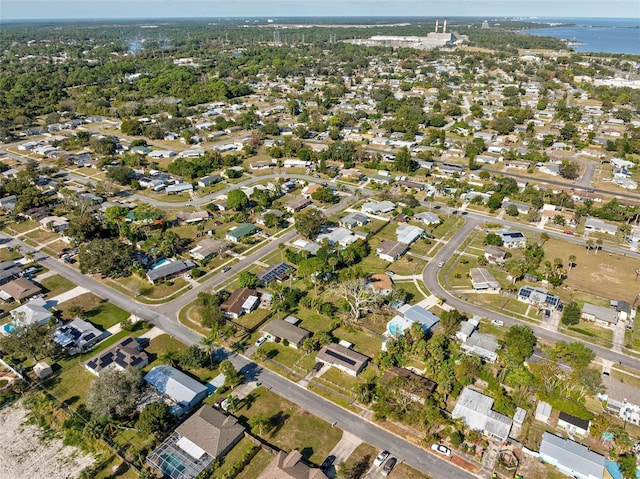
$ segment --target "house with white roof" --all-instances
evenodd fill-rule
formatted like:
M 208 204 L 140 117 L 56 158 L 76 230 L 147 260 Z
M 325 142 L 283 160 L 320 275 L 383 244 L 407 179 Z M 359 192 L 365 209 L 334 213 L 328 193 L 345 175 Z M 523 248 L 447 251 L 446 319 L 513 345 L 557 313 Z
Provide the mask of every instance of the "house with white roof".
M 413 218 L 422 222 L 427 225 L 437 225 L 441 223 L 441 220 L 438 215 L 430 212 L 422 212 L 422 213 L 415 214 Z
M 590 450 L 585 446 L 577 442 L 554 435 L 548 432 L 544 432 L 542 438 L 539 455 L 541 460 L 554 466 L 562 473 L 578 479 L 602 479 L 604 474 L 604 456 Z
M 161 394 L 172 400 L 181 410 L 180 412 L 188 411 L 207 397 L 208 393 L 207 387 L 174 367 L 167 365 L 159 365 L 151 369 L 144 377 L 144 381 L 155 389 Z
M 588 218 L 585 222 L 585 231 L 595 232 L 606 233 L 610 235 L 614 235 L 617 233 L 618 229 L 617 225 L 610 224 L 596 218 Z
M 374 201 L 366 202 L 362 205 L 361 210 L 362 212 L 370 214 L 383 214 L 392 212 L 396 206 L 393 202 L 388 201 L 384 201 L 378 202 Z
M 409 245 L 411 244 L 424 235 L 425 231 L 422 229 L 416 226 L 406 224 L 402 224 L 397 227 L 396 232 L 398 242 Z
M 454 419 L 461 418 L 467 427 L 480 432 L 487 436 L 504 441 L 508 438 L 512 425 L 512 419 L 504 415 L 492 410 L 494 399 L 465 386 L 460 396 L 452 413 Z
M 11 311 L 12 322 L 16 327 L 47 324 L 53 315 L 49 310 L 45 308 L 46 302 L 42 298 L 37 298 Z M 7 328 L 1 328 L 0 331 L 5 331 Z

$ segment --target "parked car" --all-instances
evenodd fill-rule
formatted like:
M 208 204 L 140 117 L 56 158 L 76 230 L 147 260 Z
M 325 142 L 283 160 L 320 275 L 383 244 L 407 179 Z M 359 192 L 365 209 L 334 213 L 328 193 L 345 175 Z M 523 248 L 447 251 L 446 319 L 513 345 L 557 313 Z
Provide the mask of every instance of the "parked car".
M 491 319 L 491 323 L 496 326 L 500 327 L 504 326 L 504 322 L 500 320 L 494 320 L 496 319 L 492 320 Z
M 323 462 L 320 467 L 321 470 L 325 470 L 329 468 L 335 461 L 336 457 L 335 455 L 329 455 Z
M 451 450 L 447 447 L 443 445 L 437 444 L 432 444 L 431 449 L 435 452 L 442 454 L 448 457 L 452 456 L 451 455 Z
M 185 274 L 184 276 L 185 280 L 191 280 L 192 278 L 191 274 Z
M 324 366 L 324 362 L 319 361 L 315 363 L 312 369 L 313 372 L 317 372 L 321 370 Z
M 395 466 L 397 462 L 397 458 L 393 457 L 386 462 L 383 468 L 382 473 L 383 476 L 388 476 Z
M 232 268 L 229 266 L 222 268 L 221 272 L 224 273 L 225 273 L 231 270 Z
M 572 231 L 568 230 L 563 232 L 565 233 L 564 234 L 571 236 L 574 236 L 574 233 Z
M 255 343 L 255 346 L 258 347 L 260 346 L 267 341 L 267 337 L 266 336 L 262 336 L 264 337 L 260 337 Z
M 380 467 L 389 456 L 390 455 L 389 451 L 384 450 L 378 455 L 374 461 L 373 465 L 377 467 Z
M 386 270 L 385 273 L 386 274 L 389 276 L 394 276 L 395 274 L 395 272 L 391 270 Z
M 442 261 L 438 263 L 438 267 L 441 268 L 444 266 L 444 261 L 443 263 Z

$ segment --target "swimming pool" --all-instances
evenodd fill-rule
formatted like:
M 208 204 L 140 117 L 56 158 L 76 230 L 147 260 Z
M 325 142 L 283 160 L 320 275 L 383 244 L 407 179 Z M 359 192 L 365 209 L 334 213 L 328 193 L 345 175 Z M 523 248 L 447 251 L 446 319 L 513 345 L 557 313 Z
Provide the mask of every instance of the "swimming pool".
M 15 325 L 11 324 L 12 323 L 7 323 L 3 325 L 2 326 L 1 331 L 3 334 L 8 336 L 14 329 L 15 331 Z
M 154 270 L 171 263 L 173 262 L 167 259 L 162 259 L 162 260 L 154 264 L 151 268 L 151 270 Z
M 391 320 L 387 325 L 387 329 L 389 333 L 390 333 L 392 337 L 397 338 L 403 335 L 403 332 L 406 326 L 405 326 L 404 322 L 399 321 L 395 321 Z

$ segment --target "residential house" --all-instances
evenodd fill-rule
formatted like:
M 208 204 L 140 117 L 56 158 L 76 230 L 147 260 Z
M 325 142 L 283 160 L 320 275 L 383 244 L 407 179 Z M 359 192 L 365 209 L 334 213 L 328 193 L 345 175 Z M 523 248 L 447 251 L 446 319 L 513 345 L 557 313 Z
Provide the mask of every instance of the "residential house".
M 316 360 L 330 365 L 354 377 L 358 375 L 366 366 L 369 360 L 368 357 L 349 348 L 341 344 L 335 343 L 323 346 L 316 356 Z
M 15 195 L 11 195 L 0 199 L 0 209 L 3 209 L 11 213 L 14 212 L 16 204 L 17 204 L 17 196 Z
M 42 228 L 48 229 L 52 231 L 57 233 L 61 233 L 69 228 L 69 221 L 66 217 L 52 216 L 47 216 L 38 221 Z
M 515 206 L 519 214 L 528 214 L 531 208 L 529 205 L 524 204 L 507 200 L 505 199 L 501 205 L 504 210 L 506 210 L 511 206 Z
M 392 278 L 386 274 L 374 274 L 369 278 L 368 283 L 369 287 L 375 292 L 383 296 L 387 296 L 392 292 L 394 287 Z
M 488 334 L 480 333 L 475 329 L 470 335 L 461 345 L 461 349 L 468 354 L 478 356 L 486 361 L 494 363 L 498 359 L 497 351 L 499 344 L 496 338 Z
M 221 459 L 244 437 L 244 427 L 238 423 L 236 418 L 218 411 L 208 405 L 204 405 L 199 410 L 180 425 L 172 435 L 168 438 L 147 457 L 146 463 L 165 477 L 172 479 L 192 479 L 199 475 L 210 466 L 213 461 Z
M 422 222 L 427 225 L 437 225 L 441 223 L 441 220 L 438 215 L 430 212 L 422 212 L 422 213 L 415 214 L 413 218 L 417 220 Z
M 263 287 L 267 287 L 272 281 L 282 282 L 289 278 L 289 277 L 294 271 L 294 267 L 283 262 L 280 262 L 266 268 L 256 275 L 260 282 Z
M 296 159 L 285 159 L 283 163 L 283 167 L 286 168 L 306 168 L 310 166 L 312 162 Z
M 560 174 L 560 170 L 559 165 L 548 163 L 546 163 L 539 167 L 539 171 L 542 173 L 547 174 L 553 176 L 559 176 Z
M 179 408 L 173 409 L 179 414 L 190 410 L 207 397 L 208 393 L 207 387 L 176 368 L 165 364 L 156 366 L 149 371 L 144 377 L 144 381 L 158 392 L 171 400 Z
M 293 324 L 286 320 L 271 320 L 259 329 L 265 334 L 270 335 L 273 340 L 282 342 L 286 341 L 288 345 L 296 349 L 300 348 L 303 342 L 310 334 L 310 332 Z
M 211 239 L 207 238 L 207 239 L 202 240 L 193 248 L 189 252 L 190 256 L 196 260 L 203 261 L 220 254 L 230 249 L 229 243 L 223 240 Z
M 240 242 L 241 240 L 254 234 L 259 231 L 258 227 L 252 224 L 248 223 L 243 223 L 238 226 L 228 231 L 225 237 L 227 240 L 236 243 Z
M 584 303 L 581 312 L 581 317 L 586 320 L 593 321 L 597 324 L 606 327 L 612 328 L 618 323 L 619 317 L 619 312 L 615 309 L 599 306 L 588 303 Z
M 272 168 L 276 166 L 277 166 L 276 160 L 274 159 L 270 159 L 272 160 L 267 160 L 252 162 L 249 167 L 253 170 L 259 170 Z
M 115 368 L 119 370 L 123 370 L 129 368 L 142 368 L 148 364 L 148 357 L 141 347 L 137 340 L 129 336 L 123 339 L 108 349 L 95 356 L 85 363 L 85 368 L 96 376 L 100 375 L 102 371 L 108 368 Z
M 309 199 L 311 199 L 313 194 L 314 193 L 323 188 L 320 184 L 317 184 L 313 183 L 306 186 L 301 190 L 301 194 L 304 198 Z
M 256 219 L 256 223 L 263 226 L 266 226 L 265 221 L 265 217 L 268 215 L 272 215 L 278 219 L 282 219 L 285 213 L 279 210 L 271 209 L 269 209 L 264 212 Z
M 503 441 L 507 439 L 511 430 L 512 424 L 512 420 L 508 417 L 492 410 L 494 399 L 471 389 L 465 386 L 460 396 L 452 413 L 452 417 L 455 419 L 461 418 L 467 427 L 473 430 L 476 430 L 490 437 Z
M 19 264 L 13 261 L 9 260 L 0 262 L 0 285 L 8 282 L 18 277 L 21 272 L 21 268 Z
M 19 278 L 0 286 L 0 299 L 7 301 L 16 301 L 21 302 L 41 292 L 41 288 L 27 278 Z
M 169 194 L 175 194 L 187 192 L 192 192 L 193 190 L 193 185 L 194 184 L 190 183 L 180 182 L 182 183 L 176 183 L 172 185 L 167 186 L 165 191 Z
M 361 226 L 368 224 L 369 220 L 367 216 L 361 213 L 357 212 L 352 212 L 347 215 L 341 219 L 340 218 L 339 225 L 342 227 L 350 229 L 350 230 L 356 227 Z
M 394 203 L 385 200 L 385 201 L 378 202 L 374 201 L 366 202 L 361 206 L 361 211 L 367 214 L 374 214 L 372 215 L 380 214 L 384 214 L 392 212 L 396 206 Z
M 97 343 L 109 334 L 100 330 L 91 323 L 80 318 L 75 318 L 74 320 L 58 328 L 54 334 L 54 341 L 67 350 L 71 356 L 73 355 L 88 351 Z
M 524 234 L 520 231 L 508 230 L 501 230 L 496 232 L 503 241 L 503 246 L 508 249 L 517 248 L 521 248 L 526 246 L 526 238 Z
M 181 225 L 195 224 L 203 221 L 207 221 L 211 216 L 208 210 L 202 210 L 204 211 L 184 212 L 180 212 L 176 213 L 176 221 Z
M 256 309 L 259 304 L 259 299 L 255 290 L 247 288 L 237 288 L 227 299 L 226 301 L 221 304 L 220 309 L 224 312 L 224 316 L 234 319 L 237 319 L 244 314 L 249 313 Z
M 473 287 L 476 291 L 491 292 L 499 292 L 501 289 L 501 285 L 486 268 L 471 268 L 470 270 L 471 282 Z
M 604 474 L 604 456 L 589 450 L 587 447 L 577 442 L 554 435 L 548 432 L 544 432 L 542 438 L 539 455 L 541 460 L 554 466 L 562 473 L 577 479 L 602 479 Z
M 422 229 L 412 225 L 404 224 L 398 226 L 396 230 L 397 241 L 401 243 L 409 245 L 411 244 L 424 235 L 425 231 Z
M 488 263 L 493 264 L 501 264 L 505 262 L 507 255 L 507 251 L 500 247 L 493 245 L 486 245 L 484 252 L 484 256 Z
M 590 421 L 582 419 L 564 412 L 560 412 L 559 414 L 557 426 L 563 429 L 572 435 L 584 436 L 588 433 L 590 425 Z
M 316 243 L 322 244 L 326 240 L 329 245 L 334 245 L 338 244 L 343 247 L 346 247 L 353 243 L 357 241 L 358 237 L 350 230 L 342 227 L 330 229 L 327 232 L 319 234 L 316 239 Z
M 222 181 L 222 177 L 218 175 L 210 175 L 203 177 L 198 180 L 197 185 L 202 188 L 204 188 L 218 183 Z
M 48 323 L 53 316 L 53 315 L 46 307 L 46 301 L 40 298 L 37 298 L 9 312 L 12 317 L 12 322 L 14 326 L 18 327 L 36 325 L 43 325 Z M 0 328 L 0 331 L 5 332 L 7 328 Z
M 53 371 L 50 365 L 42 361 L 35 364 L 33 368 L 34 373 L 39 380 L 45 379 L 53 374 Z
M 302 455 L 298 450 L 293 450 L 288 454 L 283 451 L 279 451 L 274 458 L 261 473 L 257 479 L 328 479 L 327 475 L 319 469 L 309 467 L 302 460 Z
M 395 261 L 400 258 L 405 254 L 408 249 L 408 245 L 403 243 L 398 242 L 389 240 L 383 240 L 376 249 L 376 253 L 378 257 L 385 261 L 391 262 Z
M 556 309 L 560 304 L 560 299 L 557 297 L 551 294 L 545 289 L 528 286 L 524 286 L 519 289 L 517 300 L 534 305 L 547 308 Z
M 175 260 L 164 264 L 147 271 L 146 275 L 149 281 L 154 284 L 158 282 L 165 281 L 178 275 L 185 273 L 196 266 L 192 261 L 188 261 L 184 262 Z
M 285 210 L 286 211 L 292 214 L 300 211 L 308 206 L 312 204 L 312 202 L 310 199 L 303 197 L 298 197 L 300 198 L 295 198 L 286 202 L 284 206 Z
M 595 232 L 606 233 L 610 235 L 616 235 L 618 228 L 616 225 L 610 224 L 598 219 L 594 218 L 588 218 L 585 222 L 585 231 Z
M 176 153 L 170 150 L 155 150 L 153 151 L 152 151 L 148 154 L 149 158 L 153 160 L 170 158 L 176 155 Z

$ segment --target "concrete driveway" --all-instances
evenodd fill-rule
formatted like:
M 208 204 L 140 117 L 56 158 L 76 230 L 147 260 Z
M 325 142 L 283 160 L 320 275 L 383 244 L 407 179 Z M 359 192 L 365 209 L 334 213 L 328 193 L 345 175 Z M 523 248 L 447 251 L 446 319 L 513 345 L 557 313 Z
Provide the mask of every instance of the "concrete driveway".
M 354 451 L 362 442 L 362 440 L 356 436 L 344 430 L 343 433 L 342 438 L 330 452 L 329 454 L 335 456 L 336 458 L 333 465 L 328 469 L 325 472 L 328 477 L 332 479 L 336 476 L 336 471 L 342 463 L 344 463 L 351 455 Z

